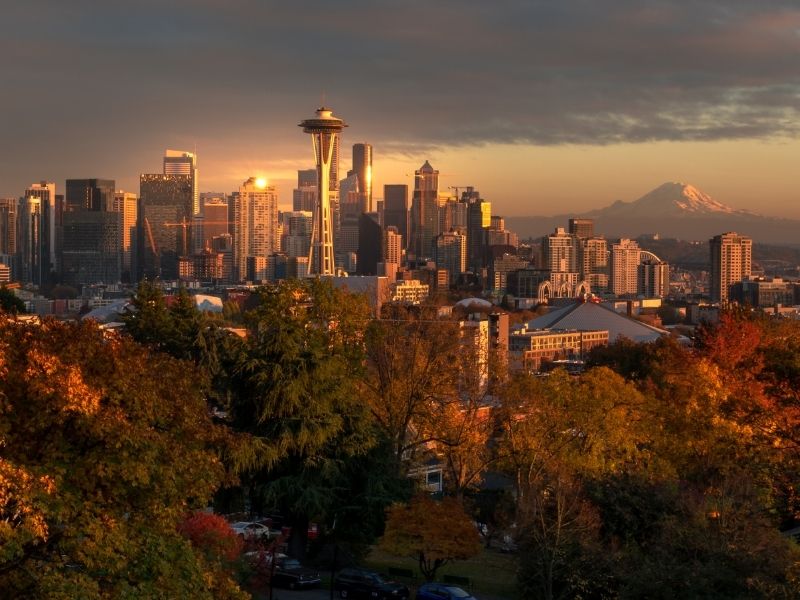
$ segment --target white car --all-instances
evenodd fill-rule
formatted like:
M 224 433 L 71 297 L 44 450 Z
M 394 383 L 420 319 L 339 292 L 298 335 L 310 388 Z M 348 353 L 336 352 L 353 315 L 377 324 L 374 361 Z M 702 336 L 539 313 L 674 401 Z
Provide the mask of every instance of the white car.
M 230 527 L 236 534 L 247 539 L 257 539 L 270 537 L 270 529 L 266 526 L 260 523 L 240 521 L 231 524 Z

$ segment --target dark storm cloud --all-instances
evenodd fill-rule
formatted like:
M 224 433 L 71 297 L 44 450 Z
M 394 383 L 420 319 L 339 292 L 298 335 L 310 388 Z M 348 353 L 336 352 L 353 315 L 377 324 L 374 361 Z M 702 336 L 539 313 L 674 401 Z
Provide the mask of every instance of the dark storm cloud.
M 350 121 L 357 136 L 396 150 L 444 145 L 507 142 L 542 144 L 606 144 L 624 141 L 683 140 L 796 136 L 800 105 L 800 11 L 794 2 L 593 0 L 496 2 L 344 0 L 274 2 L 210 0 L 111 2 L 29 0 L 4 7 L 0 27 L 0 138 L 3 142 L 0 178 L 14 175 L 15 157 L 48 165 L 94 155 L 93 165 L 112 168 L 111 149 L 153 153 L 152 147 L 196 141 L 228 147 L 231 156 L 243 148 L 305 148 L 294 124 L 312 110 L 324 90 L 332 106 Z

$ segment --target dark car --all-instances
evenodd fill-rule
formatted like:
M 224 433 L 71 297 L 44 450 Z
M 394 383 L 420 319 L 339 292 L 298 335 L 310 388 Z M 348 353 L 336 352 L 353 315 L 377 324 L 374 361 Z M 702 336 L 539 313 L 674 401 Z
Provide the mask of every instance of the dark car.
M 340 571 L 335 580 L 334 589 L 339 592 L 340 598 L 379 600 L 408 599 L 410 594 L 409 589 L 404 585 L 387 579 L 383 576 L 375 572 L 362 569 L 347 568 Z
M 474 596 L 465 591 L 461 588 L 450 584 L 432 583 L 425 583 L 418 588 L 416 596 L 416 600 L 476 600 Z
M 316 570 L 302 566 L 299 561 L 293 558 L 282 556 L 277 556 L 275 560 L 275 568 L 272 581 L 274 586 L 279 587 L 286 587 L 290 589 L 297 589 L 315 587 L 321 583 L 321 579 L 319 574 Z

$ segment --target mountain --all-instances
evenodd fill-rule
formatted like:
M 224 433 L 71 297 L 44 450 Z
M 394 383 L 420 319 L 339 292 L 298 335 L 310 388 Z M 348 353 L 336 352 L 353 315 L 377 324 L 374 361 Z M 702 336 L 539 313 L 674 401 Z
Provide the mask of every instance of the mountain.
M 569 217 L 591 218 L 595 220 L 595 231 L 609 238 L 620 237 L 634 238 L 641 234 L 657 233 L 663 237 L 696 240 L 706 240 L 715 235 L 728 231 L 734 231 L 752 237 L 757 241 L 786 244 L 800 243 L 800 221 L 762 216 L 748 211 L 735 209 L 716 200 L 691 185 L 668 181 L 635 201 L 629 202 L 618 201 L 604 208 L 580 214 L 566 214 L 553 217 L 505 217 L 509 228 L 518 233 L 521 238 L 538 237 L 550 233 L 557 227 L 567 227 Z

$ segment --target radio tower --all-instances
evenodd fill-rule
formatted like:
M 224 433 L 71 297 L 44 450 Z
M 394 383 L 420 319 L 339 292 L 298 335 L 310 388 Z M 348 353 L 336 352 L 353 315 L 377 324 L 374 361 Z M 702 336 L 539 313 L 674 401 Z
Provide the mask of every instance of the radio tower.
M 299 125 L 305 133 L 311 134 L 317 169 L 317 203 L 309 260 L 309 275 L 335 275 L 333 240 L 330 200 L 330 178 L 331 164 L 335 157 L 336 139 L 346 124 L 342 119 L 335 117 L 330 109 L 323 107 L 316 110 L 316 117 L 302 121 Z

